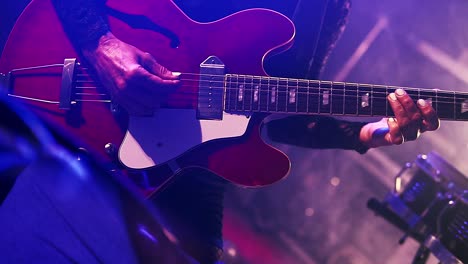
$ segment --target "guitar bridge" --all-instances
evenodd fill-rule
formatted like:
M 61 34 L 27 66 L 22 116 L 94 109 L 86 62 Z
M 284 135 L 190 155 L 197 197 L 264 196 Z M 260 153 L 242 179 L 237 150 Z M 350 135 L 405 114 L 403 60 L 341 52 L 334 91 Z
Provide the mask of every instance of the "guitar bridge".
M 0 95 L 7 95 L 9 92 L 11 88 L 10 78 L 11 74 L 11 73 L 6 74 L 0 73 Z
M 72 94 L 75 75 L 76 58 L 68 58 L 70 59 L 65 59 L 64 62 L 62 74 L 62 78 L 60 92 L 59 109 L 68 110 L 72 109 L 71 108 L 72 102 Z
M 200 73 L 198 97 L 197 119 L 214 120 L 222 120 L 223 114 L 224 81 L 225 66 L 220 59 L 215 56 L 210 56 L 205 61 L 200 64 Z

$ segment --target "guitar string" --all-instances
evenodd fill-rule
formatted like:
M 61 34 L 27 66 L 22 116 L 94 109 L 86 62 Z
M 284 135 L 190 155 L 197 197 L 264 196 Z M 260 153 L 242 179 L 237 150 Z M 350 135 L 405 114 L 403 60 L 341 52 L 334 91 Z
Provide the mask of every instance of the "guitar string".
M 253 90 L 244 93 L 244 98 L 242 101 L 238 101 L 237 93 L 235 96 L 229 95 L 225 95 L 230 98 L 224 98 L 224 102 L 228 104 L 233 104 L 235 108 L 240 104 L 241 106 L 250 107 L 258 105 L 260 108 L 263 106 L 274 104 L 278 101 L 287 102 L 291 99 L 286 97 L 287 91 L 277 91 L 274 102 L 271 101 L 272 97 L 271 96 L 266 99 L 255 100 L 253 94 Z M 310 104 L 312 108 L 321 102 L 315 97 L 321 94 L 317 93 L 298 93 L 303 95 L 301 96 L 297 96 L 294 102 L 289 102 L 286 107 L 292 107 L 297 106 L 297 108 L 303 108 L 305 104 Z M 362 96 L 347 96 L 342 94 L 340 95 L 336 95 L 329 99 L 330 103 L 322 107 L 326 108 L 331 106 L 333 108 L 340 108 L 345 103 L 349 103 L 353 105 L 359 102 L 356 100 Z M 372 109 L 378 111 L 382 109 L 390 109 L 390 107 L 387 103 L 387 98 L 385 97 L 374 96 L 370 101 L 369 104 L 373 104 Z M 201 94 L 196 93 L 178 93 L 184 95 L 193 95 L 188 98 L 177 98 L 171 102 L 182 103 L 189 103 L 193 102 L 195 98 L 210 98 L 213 96 Z M 438 105 L 444 104 L 453 105 L 460 102 L 453 102 L 453 97 L 448 101 L 438 100 Z M 96 97 L 103 96 L 109 96 L 105 94 L 82 94 L 78 93 L 79 95 Z M 385 107 L 378 107 L 382 104 L 385 104 Z M 351 108 L 347 106 L 343 106 L 343 108 Z M 260 97 L 264 97 L 261 92 Z M 309 96 L 315 96 L 312 98 Z
M 287 93 L 285 94 L 293 93 L 297 95 L 323 96 L 323 90 L 329 91 L 330 98 L 342 97 L 351 98 L 361 98 L 366 95 L 361 93 L 370 93 L 366 96 L 376 99 L 385 99 L 390 94 L 387 92 L 361 90 L 339 90 L 339 88 L 333 88 L 333 92 L 329 87 L 292 87 L 288 85 L 279 85 L 273 87 L 280 88 L 275 90 L 276 93 Z M 435 97 L 438 101 L 446 99 L 451 101 L 455 100 L 468 99 L 468 98 L 456 98 L 457 95 L 452 92 L 446 92 L 439 90 L 436 97 Z M 228 92 L 235 91 L 239 91 L 239 87 L 213 87 L 205 85 L 197 85 L 196 87 L 215 90 L 224 90 Z M 176 93 L 180 95 L 198 95 L 198 91 L 189 91 L 183 90 Z M 87 90 L 103 88 L 103 86 L 79 86 L 78 89 L 89 89 Z M 247 92 L 254 93 L 257 89 L 244 87 L 244 96 Z M 271 90 L 262 89 L 259 86 L 258 93 L 271 93 Z M 188 85 L 182 85 L 178 88 L 193 88 L 196 86 Z M 423 97 L 431 95 L 420 94 L 418 97 Z M 355 95 L 358 91 L 362 95 Z M 417 96 L 414 94 L 410 94 L 410 96 Z M 291 92 L 291 88 L 296 90 Z M 305 88 L 309 91 L 304 91 Z M 184 82 L 186 80 L 180 80 Z
M 274 77 L 266 76 L 244 75 L 233 74 L 219 75 L 206 74 L 190 73 L 182 73 L 181 76 L 187 75 L 199 77 L 218 77 L 217 79 L 223 76 L 223 81 L 211 80 L 202 80 L 205 81 L 209 81 L 215 83 L 220 83 L 225 84 L 224 77 L 231 78 L 232 81 L 234 77 L 235 78 L 242 78 L 246 79 L 251 82 L 247 82 L 246 85 L 250 85 L 252 84 L 251 80 L 269 81 L 273 80 L 279 82 L 296 82 L 300 84 L 315 85 L 325 85 L 336 86 L 336 89 L 341 88 L 345 88 L 349 87 L 353 88 L 360 87 L 358 88 L 379 89 L 396 89 L 401 88 L 407 91 L 416 92 L 428 92 L 433 93 L 436 91 L 441 93 L 445 92 L 450 93 L 455 93 L 452 91 L 442 90 L 435 88 L 422 88 L 401 86 L 374 84 L 357 83 L 349 82 L 338 82 L 322 80 L 313 80 L 290 78 Z M 296 85 L 296 83 L 290 84 L 281 84 L 277 83 L 276 86 L 288 87 Z M 191 79 L 182 79 L 180 80 L 198 82 L 201 80 L 197 78 Z M 456 94 L 461 94 L 468 95 L 468 92 L 458 92 L 457 90 Z M 242 84 L 243 81 L 237 81 L 237 83 Z M 88 75 L 90 74 L 79 74 L 82 76 Z M 257 84 L 265 84 L 261 82 Z M 90 80 L 91 83 L 95 81 Z M 308 88 L 306 87 L 299 87 L 302 88 Z M 331 88 L 329 87 L 322 87 L 325 88 Z
M 336 108 L 331 105 L 323 106 L 306 103 L 304 108 L 304 104 L 297 104 L 293 106 L 289 105 L 284 105 L 279 108 L 277 104 L 274 106 L 276 109 L 269 108 L 270 104 L 262 104 L 261 102 L 257 105 L 246 106 L 244 105 L 239 106 L 239 102 L 235 102 L 234 107 L 223 109 L 223 111 L 229 112 L 244 113 L 249 116 L 253 112 L 276 113 L 287 113 L 310 114 L 335 115 L 347 116 L 376 117 L 393 116 L 389 114 L 388 110 L 392 110 L 387 107 L 375 107 L 364 112 L 357 107 L 353 109 Z M 449 111 L 448 113 L 440 111 L 439 114 L 439 119 L 449 118 L 447 119 L 464 120 L 461 116 L 457 116 L 455 112 Z M 61 102 L 55 101 L 51 101 L 20 96 L 10 95 L 11 96 L 16 97 L 20 99 L 36 101 L 38 102 L 52 104 L 58 104 Z M 90 102 L 111 103 L 111 100 L 74 100 L 78 102 Z M 290 107 L 294 107 L 291 111 Z M 305 109 L 305 112 L 300 110 Z M 244 108 L 242 109 L 236 109 L 238 108 Z M 313 110 L 309 109 L 313 108 Z
M 267 95 L 268 92 L 264 91 L 255 96 L 252 89 L 251 91 L 244 91 L 243 98 L 247 98 L 258 97 L 264 97 L 266 94 L 270 101 L 272 97 L 276 98 L 276 100 L 282 100 L 291 99 L 286 95 L 290 93 L 286 91 L 276 91 L 276 96 Z M 338 94 L 334 94 L 329 96 L 328 100 L 333 101 L 354 103 L 359 99 L 363 100 L 362 96 L 354 95 Z M 319 97 L 323 100 L 323 94 L 309 92 L 311 93 L 296 92 L 294 97 L 296 101 L 315 99 Z M 455 99 L 455 102 L 453 97 L 438 97 L 437 102 L 430 102 L 436 104 L 446 104 L 457 105 L 465 102 L 460 99 Z M 184 101 L 186 101 L 191 98 L 213 98 L 213 95 L 200 94 L 197 92 L 177 92 L 174 96 L 180 95 L 190 97 Z M 369 104 L 374 103 L 375 105 L 377 101 L 384 102 L 388 101 L 386 96 L 373 96 L 372 98 L 368 97 Z M 105 97 L 111 97 L 107 94 L 85 93 L 81 93 L 79 92 L 74 95 L 84 96 Z M 237 101 L 238 95 L 232 95 L 228 94 L 222 97 L 231 97 L 231 100 L 225 100 L 230 102 Z M 256 101 L 264 101 L 265 99 L 261 100 L 257 99 L 253 99 L 255 104 Z M 178 97 L 178 101 L 183 101 L 185 100 Z M 412 100 L 416 102 L 417 98 Z M 314 101 L 320 101 L 319 99 Z M 242 101 L 247 101 L 243 99 Z M 295 102 L 290 103 L 294 104 Z
M 286 88 L 286 91 L 278 89 L 276 92 L 277 94 L 277 100 L 288 101 L 286 98 L 279 98 L 281 97 L 285 97 L 281 94 L 288 94 L 292 92 L 288 88 L 298 89 L 298 91 L 293 92 L 297 95 L 303 95 L 300 97 L 308 96 L 306 97 L 315 96 L 319 96 L 324 94 L 322 93 L 310 92 L 310 89 L 316 90 L 327 89 L 331 89 L 334 87 L 320 87 L 321 83 L 325 83 L 332 86 L 337 83 L 322 81 L 316 81 L 316 84 L 320 84 L 318 87 L 302 87 L 291 85 L 274 85 L 278 88 Z M 350 95 L 346 92 L 357 92 L 358 88 L 354 91 L 350 91 L 340 90 L 344 93 L 340 94 L 329 94 L 330 98 L 332 98 L 330 106 L 322 106 L 326 108 L 333 107 L 333 104 L 340 103 L 344 103 L 347 101 L 351 100 L 354 105 L 354 100 L 358 100 L 358 98 L 362 98 L 362 96 L 356 95 Z M 454 92 L 448 92 L 441 90 L 437 90 L 438 93 L 436 98 L 437 100 L 436 104 L 445 104 L 454 105 L 460 103 L 457 100 L 465 98 L 457 98 L 453 97 Z M 373 92 L 369 97 L 371 97 L 371 103 L 375 104 L 374 100 L 380 100 L 387 101 L 386 96 L 389 94 L 384 92 L 368 91 L 359 91 L 362 92 Z M 258 103 L 253 100 L 255 89 L 251 88 L 245 87 L 244 93 L 244 97 L 246 97 L 252 99 L 250 103 L 251 104 L 259 105 L 259 108 L 261 108 L 261 99 Z M 225 100 L 226 103 L 233 103 L 237 105 L 242 103 L 241 107 L 250 107 L 245 105 L 245 100 L 240 102 L 236 101 L 235 99 L 237 94 L 233 96 L 227 93 L 226 96 L 233 97 L 234 100 Z M 206 95 L 199 95 L 198 92 L 188 92 L 184 91 L 177 94 L 190 95 L 197 96 L 197 98 L 207 98 L 212 96 Z M 78 99 L 75 101 L 90 102 L 100 102 L 109 103 L 111 100 L 94 99 L 96 100 L 84 99 Z M 227 90 L 228 93 L 235 89 L 236 93 L 239 89 L 238 87 L 211 87 L 211 89 L 218 89 Z M 285 105 L 288 107 L 292 107 L 300 108 L 304 107 L 297 102 L 293 102 Z M 105 94 L 89 94 L 79 93 L 76 95 L 85 96 L 110 96 Z M 178 103 L 186 102 L 187 103 L 191 103 L 191 100 L 183 99 L 178 98 Z M 388 90 L 388 88 L 396 86 L 384 86 L 380 85 L 379 87 L 373 87 L 379 89 L 384 89 Z M 270 91 L 259 88 L 260 95 L 271 92 Z M 47 102 L 48 100 L 39 99 L 35 98 L 28 98 L 32 100 Z M 191 81 L 198 82 L 198 79 L 182 79 L 182 81 Z M 86 87 L 81 87 L 88 89 L 96 89 L 99 87 L 93 86 Z M 449 97 L 440 96 L 440 94 L 445 94 L 443 93 L 452 95 Z M 423 89 L 415 88 L 409 88 L 414 89 L 420 93 Z M 308 89 L 308 92 L 300 92 L 299 89 Z M 382 109 L 380 109 L 372 106 L 372 110 L 378 111 Z M 180 87 L 188 87 L 193 88 L 193 86 L 183 85 Z M 210 88 L 210 86 L 199 86 L 202 88 Z M 319 101 L 317 102 L 313 99 L 312 104 L 321 102 Z M 42 67 L 31 67 L 27 69 L 35 68 L 36 69 Z M 389 109 L 389 108 L 386 102 L 386 107 L 383 109 Z M 94 83 L 92 80 L 87 81 L 85 82 Z M 362 88 L 363 84 L 356 84 Z M 267 107 L 273 103 L 266 103 Z M 340 84 L 346 85 L 347 83 L 340 82 Z M 430 90 L 425 90 L 427 91 L 434 92 L 434 89 Z M 444 98 L 450 101 L 443 102 Z M 304 81 L 305 82 L 310 83 L 309 79 Z M 200 74 L 187 74 L 190 75 L 202 75 Z M 220 76 L 218 75 L 205 75 L 208 76 Z M 307 100 L 309 105 L 310 102 L 309 97 Z M 335 88 L 334 91 L 338 90 L 340 88 Z M 384 97 L 380 97 L 379 95 L 385 95 Z M 338 99 L 343 96 L 343 100 Z M 365 87 L 368 88 L 372 90 L 372 87 Z M 265 77 L 268 78 L 276 78 L 274 77 Z M 223 82 L 218 82 L 225 84 L 224 80 Z M 27 99 L 26 97 L 22 97 L 23 99 Z M 405 87 L 406 90 L 410 87 Z M 59 65 L 52 65 L 55 66 L 61 66 Z M 347 106 L 343 106 L 344 109 Z M 299 79 L 296 80 L 300 81 Z M 251 84 L 247 83 L 249 85 Z
M 468 92 L 454 92 L 436 89 L 420 88 L 411 87 L 379 85 L 355 83 L 326 81 L 318 80 L 313 80 L 290 78 L 263 76 L 236 74 L 216 75 L 210 74 L 188 73 L 181 73 L 181 75 L 186 75 L 199 77 L 201 76 L 212 77 L 221 77 L 234 78 L 242 78 L 252 80 L 252 82 L 246 84 L 253 84 L 253 80 L 260 80 L 260 86 L 262 80 L 270 82 L 272 80 L 277 81 L 276 87 L 289 87 L 289 84 L 283 85 L 279 84 L 279 82 L 296 82 L 297 87 L 301 83 L 309 85 L 312 84 L 317 84 L 320 86 L 311 88 L 316 88 L 325 89 L 329 88 L 333 89 L 335 86 L 343 84 L 343 87 L 336 87 L 335 89 L 345 88 L 346 90 L 349 85 L 353 90 L 355 86 L 358 90 L 359 88 L 376 89 L 392 89 L 390 90 L 401 88 L 409 92 L 428 92 L 433 93 L 437 90 L 437 93 L 445 93 L 463 95 L 468 95 Z M 65 64 L 52 64 L 48 65 L 20 68 L 11 70 L 11 73 L 23 71 L 41 69 L 55 67 L 63 67 Z M 77 76 L 88 77 L 95 76 L 87 72 L 83 73 L 77 73 Z M 86 67 L 81 67 L 76 70 L 83 71 L 87 71 Z M 184 79 L 187 81 L 192 81 L 196 82 L 200 79 Z M 322 85 L 329 85 L 332 87 L 320 87 Z M 225 81 L 212 81 L 213 82 L 224 83 Z M 378 92 L 371 91 L 373 95 L 377 94 Z M 310 87 L 298 87 L 303 88 L 310 89 Z M 236 90 L 239 88 L 227 88 Z M 452 99 L 452 97 L 447 97 L 447 99 Z M 290 85 L 294 87 L 294 84 Z

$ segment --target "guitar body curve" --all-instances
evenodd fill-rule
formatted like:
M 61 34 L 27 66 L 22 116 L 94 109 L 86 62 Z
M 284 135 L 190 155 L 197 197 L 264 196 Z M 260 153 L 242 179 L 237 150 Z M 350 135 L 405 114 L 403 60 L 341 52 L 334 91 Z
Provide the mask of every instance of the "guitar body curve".
M 265 75 L 263 64 L 266 57 L 286 49 L 291 45 L 294 34 L 294 26 L 289 19 L 273 11 L 261 9 L 243 11 L 211 23 L 199 23 L 190 19 L 171 0 L 138 0 L 130 2 L 123 0 L 109 0 L 106 5 L 114 12 L 109 17 L 111 32 L 122 40 L 152 54 L 161 64 L 174 71 L 186 73 L 198 73 L 202 61 L 213 55 L 221 59 L 230 73 L 258 75 Z M 30 106 L 41 117 L 78 141 L 97 157 L 108 158 L 104 145 L 111 143 L 119 147 L 124 139 L 128 124 L 128 119 L 125 114 L 115 116 L 110 103 L 87 100 L 79 102 L 69 110 L 59 109 L 58 105 L 50 102 L 58 102 L 60 97 L 61 69 L 52 68 L 46 70 L 42 69 L 40 78 L 30 73 L 15 79 L 12 94 L 24 97 L 41 99 L 43 101 L 20 99 Z M 265 143 L 260 134 L 263 116 L 255 114 L 250 119 L 243 135 L 224 138 L 214 138 L 193 147 L 173 159 L 181 169 L 195 166 L 205 168 L 236 184 L 244 186 L 263 186 L 277 181 L 283 178 L 289 173 L 290 163 L 286 155 Z M 0 72 L 8 72 L 14 69 L 42 65 L 62 63 L 65 58 L 76 58 L 77 54 L 64 32 L 49 0 L 33 0 L 21 15 L 12 31 L 6 44 L 0 60 Z M 167 105 L 174 109 L 192 109 L 197 106 L 195 100 L 180 100 L 184 95 L 198 93 L 197 86 L 182 86 L 179 91 L 169 98 Z M 135 28 L 129 17 L 139 18 L 143 17 L 149 26 L 144 29 Z M 97 90 L 92 92 L 96 98 L 100 98 L 102 91 Z M 155 168 L 163 164 L 154 163 Z M 127 16 L 117 16 L 122 12 Z

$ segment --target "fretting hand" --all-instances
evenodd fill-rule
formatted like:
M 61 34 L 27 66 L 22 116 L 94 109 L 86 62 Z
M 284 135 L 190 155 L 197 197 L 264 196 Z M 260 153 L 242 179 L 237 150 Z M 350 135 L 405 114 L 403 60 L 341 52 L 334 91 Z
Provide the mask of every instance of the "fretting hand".
M 370 123 L 364 126 L 361 130 L 360 135 L 360 139 L 363 144 L 371 148 L 375 147 L 398 144 L 417 139 L 422 132 L 429 131 L 433 131 L 439 128 L 440 123 L 437 114 L 430 104 L 420 98 L 415 105 L 412 98 L 402 89 L 398 89 L 393 93 L 389 94 L 387 98 L 395 114 L 395 118 L 384 118 L 378 122 Z

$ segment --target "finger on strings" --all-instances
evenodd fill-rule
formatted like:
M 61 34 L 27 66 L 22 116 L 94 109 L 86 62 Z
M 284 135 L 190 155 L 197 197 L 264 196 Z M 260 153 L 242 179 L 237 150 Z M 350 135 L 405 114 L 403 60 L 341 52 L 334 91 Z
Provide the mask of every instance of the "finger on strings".
M 414 140 L 418 137 L 422 119 L 419 110 L 408 94 L 402 89 L 396 89 L 395 93 L 389 95 L 391 106 L 394 111 L 397 122 L 399 127 L 399 131 L 401 132 L 403 139 L 409 141 Z
M 151 73 L 161 78 L 162 79 L 174 80 L 178 80 L 180 76 L 180 72 L 173 72 L 169 70 L 165 67 L 158 63 L 154 57 L 150 54 L 149 53 L 145 53 L 142 55 L 142 59 L 141 63 L 144 68 Z
M 167 79 L 164 79 L 156 75 L 154 75 L 147 71 L 143 69 L 141 73 L 141 75 L 137 83 L 140 86 L 148 91 L 153 94 L 167 94 L 172 92 L 181 84 L 180 80 L 176 79 L 171 80 Z
M 422 119 L 421 132 L 437 130 L 440 126 L 440 121 L 437 115 L 437 114 L 431 105 L 426 101 L 420 98 L 417 102 L 418 108 L 419 108 L 422 115 Z
M 395 94 L 398 100 L 404 108 L 407 114 L 410 118 L 411 119 L 420 119 L 421 114 L 420 113 L 418 108 L 411 97 L 402 89 L 399 88 L 395 90 Z
M 390 93 L 388 96 L 388 100 L 391 107 L 394 113 L 395 117 L 395 119 L 398 119 L 399 125 L 400 127 L 404 127 L 408 125 L 410 121 L 409 117 L 408 117 L 404 107 L 398 99 L 395 93 Z

